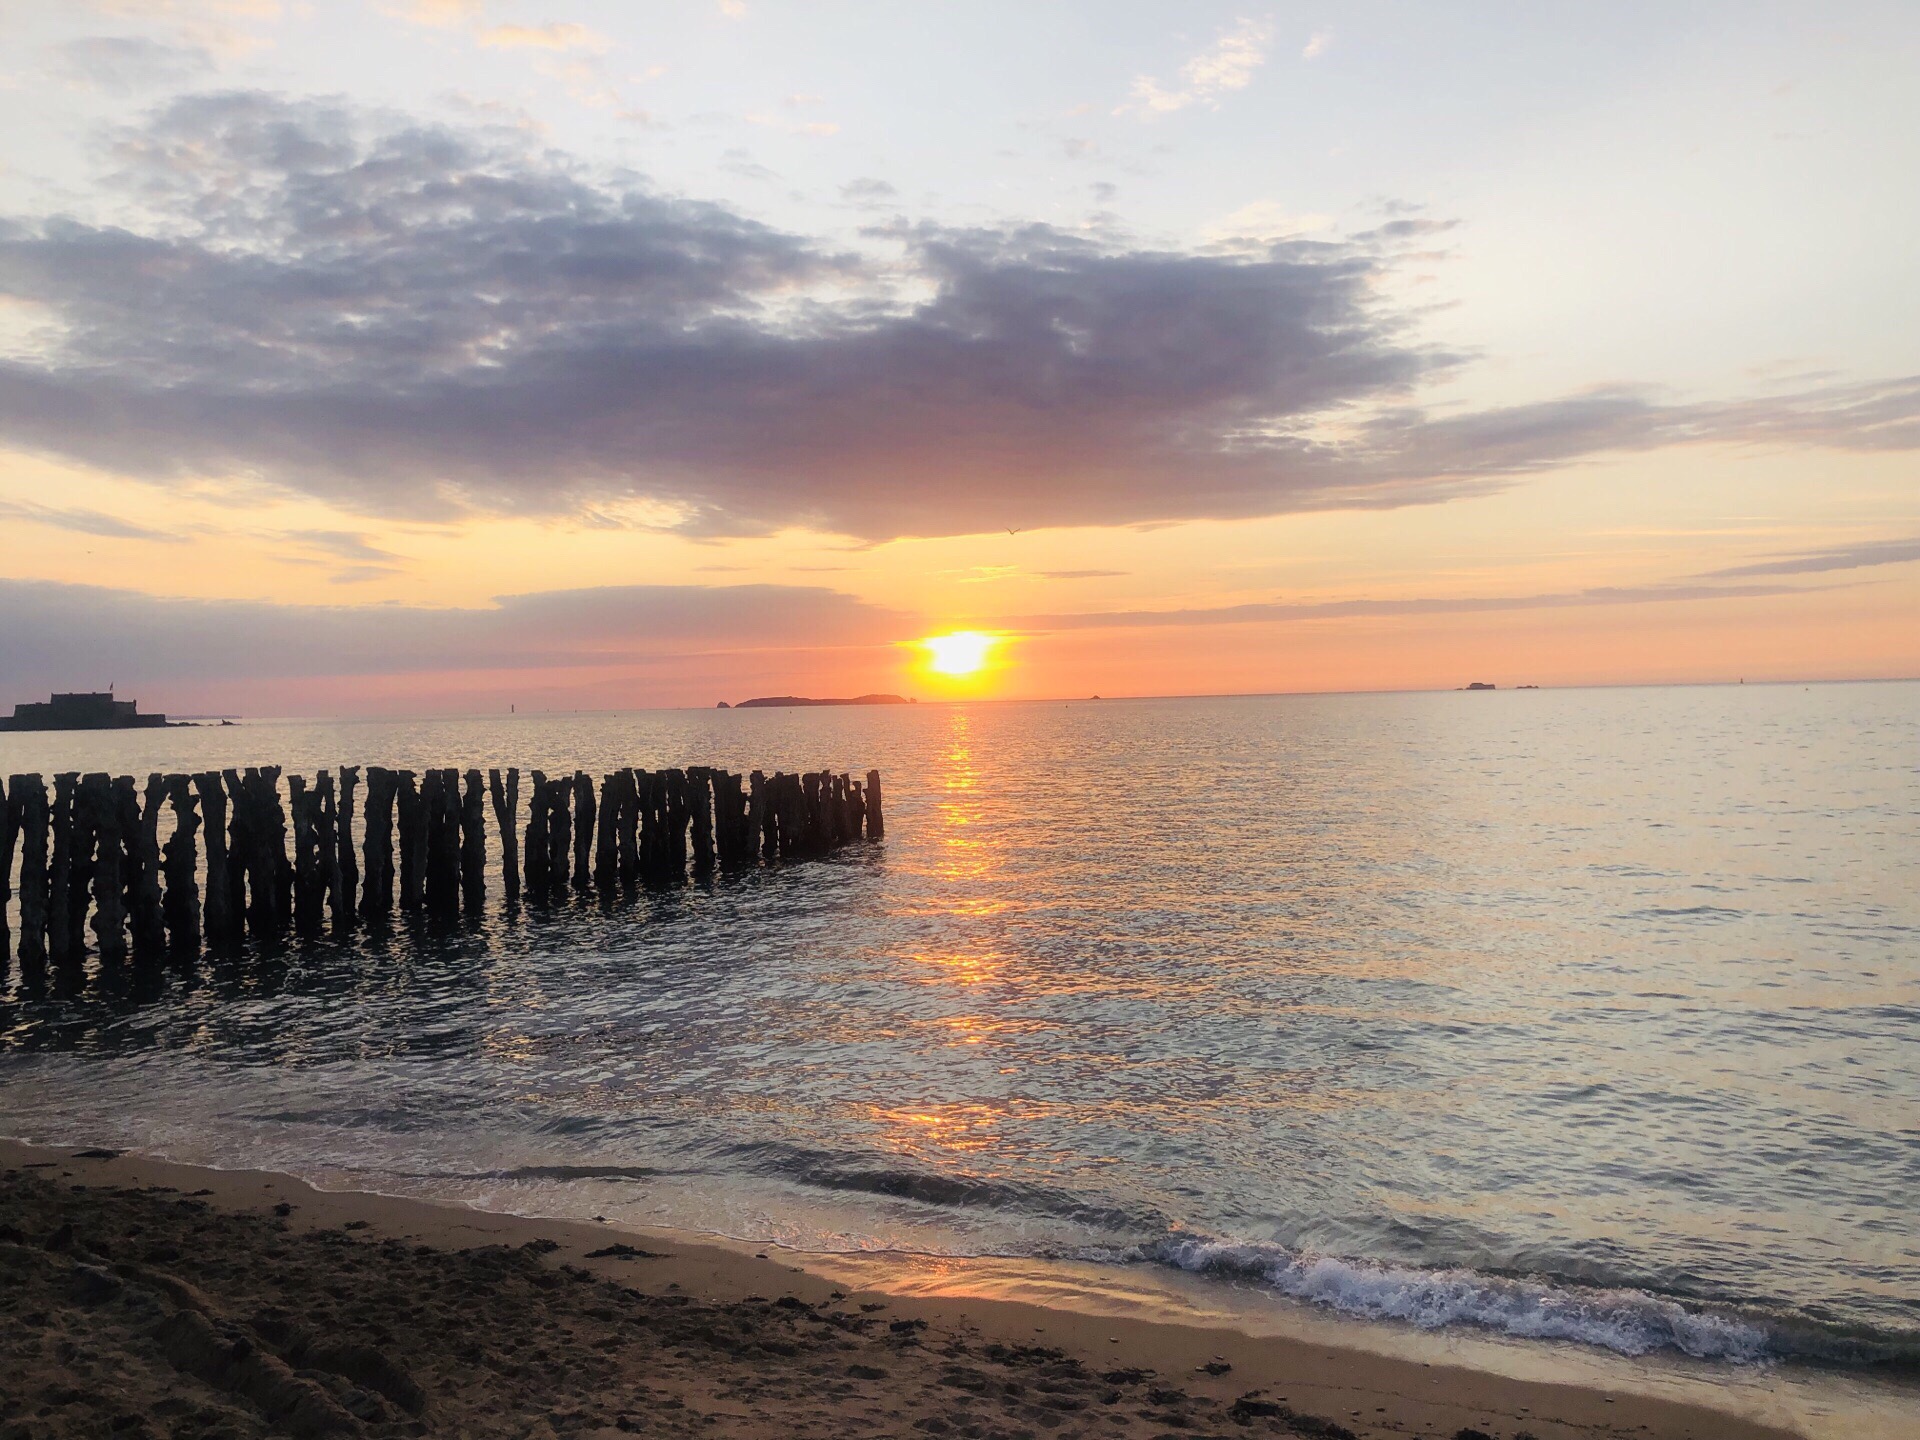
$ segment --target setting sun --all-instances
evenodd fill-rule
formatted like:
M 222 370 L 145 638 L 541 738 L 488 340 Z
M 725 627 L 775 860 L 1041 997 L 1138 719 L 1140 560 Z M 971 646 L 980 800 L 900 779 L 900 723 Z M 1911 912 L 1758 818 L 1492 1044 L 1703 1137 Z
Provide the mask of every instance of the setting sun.
M 960 676 L 975 674 L 985 666 L 988 657 L 997 642 L 997 637 L 972 630 L 926 638 L 920 642 L 930 656 L 928 668 L 937 675 Z

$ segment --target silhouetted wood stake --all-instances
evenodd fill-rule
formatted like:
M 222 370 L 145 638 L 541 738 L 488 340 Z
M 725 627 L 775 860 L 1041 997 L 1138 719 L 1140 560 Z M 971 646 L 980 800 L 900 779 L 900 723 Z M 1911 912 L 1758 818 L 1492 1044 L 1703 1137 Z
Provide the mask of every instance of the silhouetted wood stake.
M 226 851 L 227 886 L 234 919 L 234 944 L 239 944 L 248 914 L 247 871 L 251 861 L 252 848 L 250 807 L 243 782 L 237 770 L 227 769 L 220 772 L 230 812 Z
M 691 767 L 686 773 L 688 790 L 687 795 L 691 813 L 692 870 L 695 880 L 703 880 L 711 876 L 715 867 L 713 812 L 712 771 L 706 767 Z
M 556 898 L 564 896 L 568 890 L 571 861 L 571 806 L 573 786 L 570 776 L 556 776 L 548 782 L 549 828 L 548 882 L 551 894 Z
M 173 813 L 173 830 L 165 844 L 162 865 L 165 880 L 164 921 L 169 953 L 176 959 L 191 959 L 200 952 L 202 937 L 200 894 L 197 878 L 197 834 L 201 823 L 192 781 L 185 774 L 169 774 L 164 781 L 164 793 Z
M 747 812 L 744 861 L 749 866 L 755 853 L 763 860 L 769 862 L 777 858 L 777 831 L 768 797 L 767 779 L 763 771 L 755 770 L 748 775 Z
M 4 982 L 11 965 L 10 907 L 12 898 L 12 868 L 19 830 L 20 818 L 12 793 L 14 787 L 10 782 L 0 796 L 0 984 Z
M 519 848 L 517 829 L 517 769 L 508 771 L 508 786 L 503 786 L 500 769 L 490 769 L 488 773 L 490 794 L 497 830 L 501 838 L 503 880 L 506 904 L 510 909 L 518 904 L 520 893 Z
M 315 842 L 319 888 L 331 918 L 331 928 L 335 934 L 344 934 L 347 928 L 342 914 L 343 902 L 340 863 L 339 818 L 334 781 L 330 771 L 322 769 L 316 775 L 314 791 Z
M 70 965 L 74 959 L 75 947 L 70 889 L 73 877 L 74 809 L 79 778 L 73 771 L 54 776 L 54 793 L 50 812 L 51 848 L 46 925 L 48 955 L 56 966 Z
M 879 770 L 869 770 L 866 775 L 865 793 L 866 835 L 869 841 L 878 841 L 884 839 L 885 830 L 882 806 L 881 776 Z
M 277 936 L 287 928 L 292 916 L 293 866 L 287 852 L 288 822 L 280 797 L 279 782 L 282 771 L 280 766 L 264 766 L 259 769 L 257 787 L 259 810 L 256 838 L 262 849 L 261 865 L 271 900 L 269 934 Z
M 543 904 L 548 897 L 551 860 L 549 840 L 550 804 L 547 794 L 547 778 L 541 770 L 533 770 L 530 774 L 531 788 L 525 851 L 525 891 L 529 903 Z
M 93 917 L 92 928 L 102 964 L 119 964 L 126 959 L 126 924 L 123 814 L 114 778 L 99 772 L 83 776 L 78 794 L 76 812 L 84 811 L 98 849 L 92 875 Z M 126 778 L 127 799 L 132 800 L 131 776 Z M 78 852 L 78 832 L 76 828 L 76 859 Z
M 464 902 L 467 913 L 477 917 L 484 909 L 486 879 L 485 818 L 486 796 L 480 770 L 471 768 L 465 772 L 465 788 L 460 817 L 460 864 Z
M 8 807 L 17 813 L 20 842 L 19 929 L 18 952 L 25 980 L 36 984 L 47 959 L 46 931 L 48 916 L 48 860 L 50 809 L 44 781 L 37 772 L 11 776 L 8 788 Z
M 399 903 L 403 910 L 416 911 L 422 906 L 426 852 L 426 839 L 423 802 L 412 771 L 395 771 L 398 845 L 399 853 Z
M 584 771 L 575 771 L 572 782 L 574 813 L 573 852 L 573 885 L 576 891 L 586 891 L 591 880 L 590 863 L 596 816 L 596 806 L 592 780 Z
M 131 928 L 133 957 L 136 962 L 155 962 L 166 954 L 167 944 L 161 893 L 159 820 L 166 793 L 165 777 L 157 772 L 148 774 L 143 801 L 136 799 L 131 776 L 115 782 L 120 800 L 126 862 L 126 903 Z
M 393 844 L 394 810 L 397 793 L 397 777 L 387 768 L 374 766 L 368 769 L 368 787 L 362 848 L 364 874 L 362 883 L 361 916 L 370 925 L 381 923 L 392 913 L 394 902 L 394 867 Z
M 457 918 L 459 911 L 460 852 L 459 845 L 459 806 L 455 773 L 444 769 L 427 769 L 421 777 L 421 802 L 424 810 L 426 871 L 425 899 L 429 912 L 438 917 Z
M 308 788 L 306 778 L 298 773 L 287 776 L 288 797 L 293 843 L 294 889 L 294 923 L 296 931 L 303 936 L 317 935 L 321 927 L 323 894 L 318 863 L 317 798 Z
M 204 772 L 193 777 L 193 784 L 204 811 L 207 858 L 207 882 L 202 913 L 205 938 L 209 948 L 220 951 L 237 948 L 242 938 L 237 916 L 237 899 L 231 887 L 229 859 L 226 834 L 227 796 L 218 772 Z
M 642 863 L 639 832 L 640 819 L 637 776 L 633 768 L 625 768 L 615 774 L 619 808 L 618 828 L 616 838 L 616 862 L 620 886 L 631 891 L 640 881 Z
M 617 777 L 610 773 L 602 778 L 597 815 L 598 826 L 595 839 L 593 882 L 596 891 L 604 901 L 613 897 L 618 883 L 618 857 L 617 838 L 620 812 Z
M 343 935 L 351 930 L 358 911 L 357 895 L 359 879 L 352 836 L 353 823 L 356 812 L 356 793 L 360 780 L 360 766 L 340 767 L 336 869 L 338 877 L 338 888 L 334 903 L 334 927 L 336 935 Z

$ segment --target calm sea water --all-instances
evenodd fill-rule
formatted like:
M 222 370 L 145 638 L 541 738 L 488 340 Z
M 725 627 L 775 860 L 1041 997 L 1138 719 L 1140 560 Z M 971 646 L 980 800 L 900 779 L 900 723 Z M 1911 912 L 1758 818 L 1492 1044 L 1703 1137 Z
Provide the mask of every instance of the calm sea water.
M 1321 697 L 312 723 L 90 736 L 0 736 L 0 770 L 203 768 L 221 764 L 725 765 L 886 771 L 890 840 L 857 853 L 601 910 L 595 905 L 339 949 L 325 943 L 165 978 L 142 993 L 0 1002 L 0 1134 L 136 1145 L 192 1161 L 266 1167 L 532 1213 L 603 1216 L 812 1248 L 1063 1257 L 1198 1271 L 1353 1315 L 1742 1361 L 1786 1355 L 1913 1368 L 1920 1342 L 1920 685 L 1885 684 Z

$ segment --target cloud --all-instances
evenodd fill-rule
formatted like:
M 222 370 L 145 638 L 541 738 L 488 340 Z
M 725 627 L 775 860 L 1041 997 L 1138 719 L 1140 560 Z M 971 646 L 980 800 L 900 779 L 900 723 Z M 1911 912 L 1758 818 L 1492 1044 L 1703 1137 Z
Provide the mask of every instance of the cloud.
M 144 526 L 101 512 L 89 509 L 51 507 L 24 501 L 0 500 L 0 518 L 9 518 L 74 532 L 108 538 L 152 540 L 172 542 L 180 540 L 179 536 Z
M 898 199 L 898 190 L 890 183 L 881 179 L 870 177 L 858 177 L 841 186 L 839 193 L 842 199 L 850 203 L 861 205 L 876 205 L 893 202 Z
M 1920 561 L 1920 537 L 1860 543 L 1842 548 L 1800 552 L 1782 555 L 1766 560 L 1705 572 L 1695 578 L 1729 578 L 1822 573 Z
M 747 6 L 743 0 L 716 0 L 716 6 L 721 15 L 730 20 L 741 20 L 747 15 Z
M 1142 248 L 1036 224 L 974 229 L 898 224 L 868 236 L 876 254 L 857 255 L 543 151 L 519 132 L 422 125 L 341 105 L 244 92 L 184 97 L 121 141 L 119 186 L 151 216 L 135 229 L 56 215 L 0 220 L 0 295 L 36 305 L 55 336 L 34 354 L 0 361 L 0 442 L 159 482 L 238 475 L 380 515 L 566 514 L 641 502 L 698 536 L 809 526 L 870 540 L 1059 525 L 1147 523 L 1447 501 L 1596 454 L 1718 440 L 1890 450 L 1920 447 L 1920 378 L 1838 385 L 1741 401 L 1685 404 L 1627 386 L 1492 411 L 1433 416 L 1411 402 L 1419 387 L 1462 361 L 1418 340 L 1383 283 L 1408 250 L 1431 244 L 1439 222 L 1399 217 L 1357 236 L 1289 240 L 1230 252 Z
M 584 50 L 594 53 L 604 53 L 612 43 L 604 36 L 586 26 L 576 23 L 550 23 L 541 25 L 500 24 L 482 31 L 476 42 L 484 48 L 526 48 L 555 51 Z
M 1121 577 L 1130 573 L 1124 571 L 1104 569 L 1068 569 L 1066 570 L 1046 570 L 1037 572 L 1040 578 L 1055 581 L 1068 581 L 1085 579 Z
M 1368 599 L 1316 602 L 1256 602 L 1229 606 L 1031 615 L 997 622 L 1016 629 L 1035 631 L 1228 625 L 1387 616 L 1440 615 L 1755 598 L 1806 592 L 1803 588 L 1781 585 L 1713 586 L 1670 584 L 1641 587 L 1599 587 L 1577 591 L 1503 597 L 1431 597 L 1382 600 Z
M 142 87 L 185 83 L 211 72 L 215 66 L 211 54 L 201 46 L 169 44 L 139 36 L 92 36 L 72 40 L 55 47 L 61 73 L 71 82 L 92 88 L 120 91 Z
M 1323 28 L 1314 31 L 1301 51 L 1301 58 L 1309 61 L 1317 59 L 1327 53 L 1334 43 L 1335 36 L 1331 30 Z
M 174 598 L 103 587 L 0 579 L 0 605 L 9 621 L 0 631 L 0 669 L 22 693 L 70 687 L 74 677 L 110 673 L 132 685 L 182 686 L 196 683 L 492 670 L 541 670 L 642 664 L 665 656 L 889 644 L 914 628 L 906 617 L 823 587 L 777 585 L 608 587 L 503 596 L 487 608 L 447 609 L 385 605 L 323 606 Z
M 1243 19 L 1221 33 L 1212 46 L 1191 58 L 1180 69 L 1178 86 L 1170 89 L 1152 76 L 1136 76 L 1129 101 L 1117 108 L 1115 114 L 1134 114 L 1146 119 L 1180 110 L 1197 103 L 1214 107 L 1222 95 L 1245 88 L 1266 60 L 1274 29 L 1268 20 Z
M 413 24 L 431 27 L 447 27 L 479 21 L 484 9 L 483 0 L 395 0 L 381 7 L 387 14 Z

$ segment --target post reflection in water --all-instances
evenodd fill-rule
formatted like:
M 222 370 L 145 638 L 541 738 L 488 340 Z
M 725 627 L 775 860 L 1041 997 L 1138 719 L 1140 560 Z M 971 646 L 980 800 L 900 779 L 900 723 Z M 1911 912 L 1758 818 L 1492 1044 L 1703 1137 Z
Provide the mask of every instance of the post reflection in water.
M 1919 900 L 1902 865 L 1920 848 L 1920 685 L 771 710 L 3 738 L 8 771 L 204 769 L 274 757 L 311 771 L 352 753 L 415 769 L 446 753 L 526 767 L 765 763 L 797 770 L 871 763 L 887 774 L 889 840 L 871 849 L 645 898 L 629 911 L 581 905 L 456 932 L 412 925 L 350 947 L 298 941 L 275 961 L 209 962 L 114 991 L 34 998 L 12 972 L 0 990 L 0 1130 L 28 1137 L 162 1148 L 179 1159 L 257 1166 L 524 1211 L 679 1226 L 810 1247 L 1157 1262 L 1352 1311 L 1712 1355 L 1915 1356 L 1920 1244 L 1908 1201 L 1920 1179 L 1902 1117 L 1920 1112 Z

